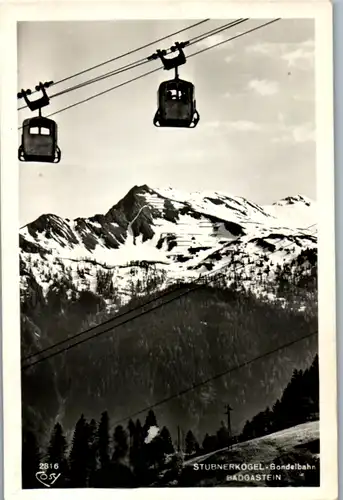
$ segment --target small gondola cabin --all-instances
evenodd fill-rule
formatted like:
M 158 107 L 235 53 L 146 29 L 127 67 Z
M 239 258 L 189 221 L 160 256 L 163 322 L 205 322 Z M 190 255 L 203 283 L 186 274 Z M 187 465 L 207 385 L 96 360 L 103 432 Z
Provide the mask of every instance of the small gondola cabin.
M 160 83 L 158 91 L 158 110 L 154 119 L 154 125 L 161 127 L 183 127 L 194 128 L 197 124 L 199 120 L 199 115 L 195 108 L 196 104 L 194 96 L 194 86 L 192 83 L 179 79 L 174 79 Z
M 39 116 L 24 120 L 22 130 L 22 141 L 18 153 L 19 160 L 27 162 L 43 162 L 58 163 L 61 157 L 61 153 L 57 143 L 57 126 L 54 121 L 45 117 Z

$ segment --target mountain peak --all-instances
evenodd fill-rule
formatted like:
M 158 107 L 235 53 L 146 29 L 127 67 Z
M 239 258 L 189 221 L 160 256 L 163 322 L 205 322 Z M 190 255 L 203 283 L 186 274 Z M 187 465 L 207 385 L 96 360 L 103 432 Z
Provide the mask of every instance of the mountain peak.
M 176 282 L 198 279 L 201 274 L 225 269 L 225 280 L 237 279 L 238 268 L 247 286 L 260 287 L 263 280 L 273 280 L 278 266 L 294 263 L 303 250 L 316 251 L 316 233 L 303 233 L 305 228 L 316 221 L 316 203 L 301 195 L 287 197 L 272 206 L 262 207 L 244 198 L 232 196 L 219 191 L 187 192 L 172 188 L 152 188 L 145 184 L 133 186 L 122 199 L 105 214 L 97 214 L 92 217 L 69 220 L 50 214 L 44 214 L 20 231 L 22 286 L 26 286 L 26 278 L 30 273 L 46 294 L 52 285 L 51 276 L 64 279 L 67 268 L 76 291 L 89 290 L 95 293 L 103 286 L 103 275 L 104 271 L 124 301 L 132 279 L 141 285 L 159 289 Z M 149 266 L 154 270 L 147 274 Z M 112 298 L 107 296 L 110 306 Z
M 129 190 L 126 195 L 107 212 L 106 217 L 111 219 L 118 211 L 122 211 L 125 213 L 129 220 L 136 215 L 137 211 L 140 210 L 145 202 L 145 196 L 154 192 L 145 184 L 140 186 L 136 185 Z
M 313 200 L 303 195 L 297 194 L 299 195 L 289 196 L 282 199 L 277 202 L 273 203 L 273 205 L 281 206 L 290 205 L 294 205 L 297 203 L 301 203 L 306 205 L 307 206 L 311 206 L 309 205 L 313 204 Z
M 32 222 L 26 225 L 30 233 L 31 232 L 36 232 L 41 233 L 47 230 L 51 229 L 55 230 L 55 229 L 59 230 L 65 225 L 65 221 L 63 218 L 51 213 L 46 213 L 48 214 L 43 214 L 36 219 Z

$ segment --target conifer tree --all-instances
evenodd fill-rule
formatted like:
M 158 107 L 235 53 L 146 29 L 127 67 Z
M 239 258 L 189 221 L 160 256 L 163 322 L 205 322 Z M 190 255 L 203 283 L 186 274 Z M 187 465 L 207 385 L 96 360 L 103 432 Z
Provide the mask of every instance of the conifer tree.
M 185 444 L 186 448 L 185 450 L 186 454 L 192 454 L 198 451 L 199 449 L 199 445 L 192 431 L 190 430 L 189 430 L 186 435 L 185 440 Z
M 93 418 L 89 423 L 88 430 L 89 456 L 88 464 L 89 478 L 88 483 L 90 487 L 94 486 L 95 476 L 96 471 L 97 467 L 97 455 L 98 447 L 96 422 Z
M 203 450 L 206 452 L 208 452 L 216 450 L 218 446 L 217 436 L 211 435 L 206 434 L 204 439 L 203 442 Z
M 221 448 L 227 447 L 229 444 L 229 433 L 227 428 L 224 423 L 225 422 L 221 422 L 221 426 L 217 432 L 217 435 L 218 447 Z
M 109 419 L 108 412 L 104 411 L 101 415 L 101 417 L 98 429 L 98 445 L 100 465 L 101 469 L 106 469 L 109 463 L 109 441 L 110 443 L 109 434 Z
M 89 461 L 89 445 L 88 441 L 89 437 L 89 428 L 83 414 L 76 424 L 72 442 L 72 446 L 69 459 L 70 465 L 70 478 L 72 487 L 79 488 L 86 487 L 88 483 Z
M 206 433 L 202 444 L 202 447 L 205 452 L 208 451 L 209 451 L 210 445 L 210 437 L 208 433 Z
M 157 420 L 154 411 L 150 409 L 146 417 L 144 426 L 143 427 L 143 433 L 142 438 L 143 438 L 141 454 L 141 465 L 143 470 L 146 465 L 146 467 L 155 468 L 157 462 L 160 462 L 163 456 L 163 445 L 160 438 L 160 435 L 156 436 L 150 442 L 146 442 L 146 439 L 149 435 L 149 429 L 152 427 L 158 427 Z
M 143 445 L 144 457 L 149 468 L 153 470 L 156 474 L 165 464 L 166 455 L 170 455 L 174 453 L 174 449 L 169 431 L 166 427 L 163 427 L 160 433 L 156 436 L 150 442 Z
M 145 459 L 144 450 L 144 433 L 143 428 L 139 419 L 137 419 L 135 426 L 135 430 L 133 438 L 133 444 L 131 449 L 130 458 L 131 465 L 132 465 L 139 485 L 144 484 L 145 475 L 147 466 Z
M 115 429 L 113 437 L 114 449 L 112 460 L 113 462 L 117 462 L 123 459 L 127 455 L 128 449 L 127 433 L 121 425 L 118 425 Z
M 264 412 L 263 418 L 264 422 L 264 430 L 265 434 L 269 433 L 273 431 L 274 423 L 274 416 L 272 411 L 268 406 Z
M 58 464 L 58 471 L 65 477 L 68 473 L 68 466 L 66 456 L 67 446 L 67 442 L 65 437 L 63 431 L 61 424 L 57 422 L 54 427 L 52 433 L 50 441 L 48 448 L 48 462 L 51 464 Z
M 108 412 L 104 411 L 101 416 L 98 428 L 97 437 L 97 443 L 99 462 L 99 468 L 96 473 L 96 478 L 95 483 L 97 487 L 111 487 L 111 483 L 110 452 L 109 423 L 109 419 Z
M 143 427 L 144 435 L 144 437 L 147 437 L 150 427 L 158 426 L 157 424 L 157 420 L 154 412 L 152 411 L 154 410 L 149 410 L 149 411 L 146 418 L 145 423 Z
M 318 355 L 317 353 L 308 371 L 308 383 L 307 388 L 312 401 L 312 410 L 313 414 L 319 414 L 319 364 Z
M 144 441 L 144 433 L 143 428 L 139 419 L 137 419 L 135 427 L 135 432 L 133 437 L 132 456 L 133 464 L 134 464 L 139 460 L 140 460 L 143 445 Z
M 167 427 L 165 425 L 160 432 L 160 437 L 162 441 L 163 449 L 164 454 L 169 455 L 169 454 L 173 454 L 175 452 L 170 433 Z
M 136 486 L 136 481 L 134 475 L 129 467 L 128 467 L 126 458 L 129 447 L 128 444 L 128 435 L 124 428 L 119 424 L 114 430 L 113 439 L 114 448 L 112 458 L 111 471 L 109 479 L 111 487 L 118 488 L 132 487 Z
M 150 442 L 143 445 L 144 457 L 146 464 L 150 470 L 150 473 L 155 473 L 157 469 L 158 469 L 163 465 L 165 456 L 164 449 L 164 442 L 160 434 L 154 437 Z M 151 474 L 151 478 L 153 477 Z
M 274 432 L 282 429 L 284 427 L 283 426 L 282 405 L 280 400 L 278 398 L 272 408 L 273 416 L 273 430 Z
M 252 426 L 250 420 L 247 420 L 245 423 L 241 436 L 243 441 L 245 440 L 249 440 L 251 437 L 251 430 Z
M 251 422 L 247 421 L 241 435 L 243 439 L 249 439 L 260 436 L 315 419 L 319 418 L 319 385 L 318 356 L 316 355 L 310 367 L 304 371 L 295 369 L 289 382 L 285 388 L 280 399 L 276 401 L 271 410 L 268 406 L 265 411 L 261 412 L 254 417 Z
M 135 431 L 136 430 L 134 422 L 130 419 L 128 424 L 129 440 L 129 446 L 131 451 L 132 445 L 133 447 L 133 442 Z

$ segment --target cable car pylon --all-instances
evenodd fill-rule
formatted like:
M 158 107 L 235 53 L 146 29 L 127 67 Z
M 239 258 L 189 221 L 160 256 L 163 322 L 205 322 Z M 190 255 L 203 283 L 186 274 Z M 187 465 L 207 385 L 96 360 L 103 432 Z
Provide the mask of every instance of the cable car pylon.
M 148 58 L 149 61 L 159 58 L 162 62 L 164 69 L 167 70 L 175 69 L 175 74 L 174 79 L 168 80 L 161 83 L 158 90 L 158 109 L 155 115 L 153 122 L 156 127 L 172 127 L 195 128 L 200 118 L 198 111 L 196 109 L 195 92 L 194 85 L 190 82 L 180 79 L 178 72 L 178 67 L 186 63 L 186 57 L 183 48 L 190 43 L 189 42 L 176 42 L 169 50 L 172 52 L 178 51 L 177 57 L 167 58 L 168 50 L 158 50 Z
M 61 158 L 61 152 L 57 144 L 57 124 L 52 120 L 42 116 L 41 109 L 50 104 L 50 100 L 45 89 L 51 86 L 54 82 L 50 81 L 43 83 L 41 82 L 35 87 L 36 91 L 41 90 L 43 96 L 33 101 L 28 98 L 32 93 L 31 89 L 23 90 L 17 94 L 18 99 L 23 98 L 31 111 L 39 111 L 38 116 L 23 120 L 21 144 L 18 151 L 18 160 L 25 162 L 39 162 L 58 163 Z

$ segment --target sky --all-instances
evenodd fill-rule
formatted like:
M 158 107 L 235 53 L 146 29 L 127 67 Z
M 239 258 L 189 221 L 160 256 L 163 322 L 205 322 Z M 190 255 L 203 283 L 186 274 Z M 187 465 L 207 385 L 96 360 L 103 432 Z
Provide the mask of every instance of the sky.
M 46 212 L 69 218 L 84 217 L 106 212 L 135 185 L 147 184 L 151 187 L 172 187 L 186 191 L 219 190 L 235 196 L 242 196 L 258 204 L 268 204 L 298 193 L 316 199 L 315 129 L 314 24 L 312 20 L 284 19 L 188 59 L 179 69 L 180 77 L 194 83 L 200 122 L 194 130 L 153 127 L 152 121 L 157 108 L 157 88 L 162 81 L 172 78 L 173 73 L 162 70 L 53 116 L 57 123 L 62 160 L 59 164 L 20 163 L 20 225 L 24 225 Z M 34 88 L 39 81 L 57 81 L 192 24 L 194 20 L 170 20 L 127 21 L 58 22 L 22 22 L 18 24 L 18 89 Z M 221 19 L 210 21 L 129 56 L 48 89 L 50 95 L 126 64 L 148 56 L 160 48 L 168 48 L 177 41 L 183 41 L 231 21 Z M 52 113 L 161 65 L 157 60 L 143 66 L 52 99 L 42 115 Z M 247 22 L 186 48 L 185 56 L 269 21 L 258 19 Z M 34 115 L 26 108 L 18 112 L 18 128 L 24 119 Z M 20 99 L 18 107 L 24 104 Z

